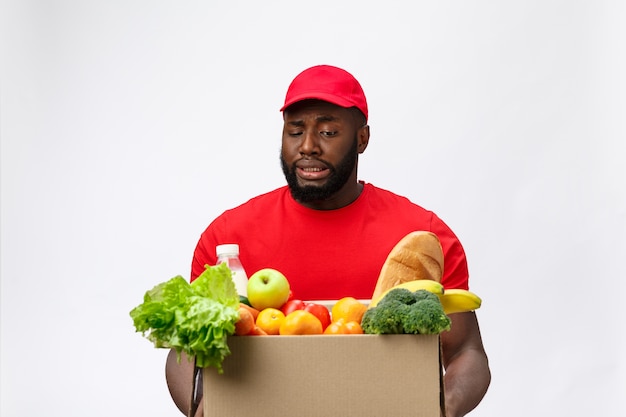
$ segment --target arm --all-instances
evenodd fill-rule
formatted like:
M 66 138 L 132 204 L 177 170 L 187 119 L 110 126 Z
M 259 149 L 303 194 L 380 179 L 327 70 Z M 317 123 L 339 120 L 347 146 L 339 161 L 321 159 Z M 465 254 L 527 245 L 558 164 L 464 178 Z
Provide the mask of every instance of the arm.
M 443 364 L 445 369 L 444 386 L 446 417 L 458 417 L 466 415 L 478 405 L 484 396 L 490 383 L 491 377 L 487 356 L 484 349 L 477 319 L 474 312 L 450 314 L 452 322 L 450 331 L 441 334 L 443 358 Z
M 188 416 L 190 410 L 193 382 L 194 362 L 188 360 L 188 357 L 182 352 L 180 364 L 177 359 L 177 355 L 176 351 L 171 349 L 167 357 L 165 371 L 168 388 L 175 404 L 184 415 Z M 201 400 L 199 406 L 194 417 L 203 417 L 203 404 Z

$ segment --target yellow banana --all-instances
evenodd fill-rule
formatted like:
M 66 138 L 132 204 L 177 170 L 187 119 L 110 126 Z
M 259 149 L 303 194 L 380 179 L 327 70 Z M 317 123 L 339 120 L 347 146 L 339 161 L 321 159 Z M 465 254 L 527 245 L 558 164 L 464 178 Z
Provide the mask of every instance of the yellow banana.
M 414 292 L 418 290 L 423 289 L 431 292 L 441 297 L 444 293 L 444 287 L 438 282 L 433 280 L 427 279 L 421 280 L 415 280 L 402 283 L 395 286 L 387 290 L 381 294 L 381 296 L 376 299 L 371 301 L 369 308 L 375 307 L 382 298 L 390 291 L 397 288 L 404 288 L 410 291 Z
M 461 289 L 446 289 L 443 294 L 439 294 L 439 297 L 446 314 L 471 311 L 478 309 L 481 305 L 482 301 L 480 297 L 469 291 Z

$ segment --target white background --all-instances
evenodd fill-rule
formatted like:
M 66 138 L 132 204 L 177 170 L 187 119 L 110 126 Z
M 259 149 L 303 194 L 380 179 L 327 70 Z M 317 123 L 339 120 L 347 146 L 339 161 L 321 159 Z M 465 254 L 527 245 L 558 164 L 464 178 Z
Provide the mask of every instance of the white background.
M 324 63 L 345 67 L 362 82 L 370 104 L 371 143 L 360 161 L 360 178 L 397 192 L 438 213 L 459 235 L 470 259 L 471 289 L 485 300 L 478 313 L 493 372 L 492 387 L 472 416 L 625 416 L 624 308 L 626 241 L 626 44 L 624 1 L 453 1 L 441 2 L 319 1 L 307 3 L 288 1 L 7 1 L 2 1 L 1 190 L 1 416 L 178 416 L 164 382 L 165 353 L 134 332 L 128 313 L 152 286 L 179 274 L 188 276 L 192 252 L 200 233 L 219 212 L 284 183 L 278 160 L 281 126 L 279 108 L 289 81 L 306 66 Z

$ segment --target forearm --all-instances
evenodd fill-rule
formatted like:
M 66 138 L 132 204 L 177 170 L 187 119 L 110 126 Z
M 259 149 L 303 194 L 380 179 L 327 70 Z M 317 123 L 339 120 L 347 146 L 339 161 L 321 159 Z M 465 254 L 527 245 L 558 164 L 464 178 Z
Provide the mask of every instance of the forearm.
M 450 331 L 441 334 L 443 361 L 445 369 L 444 386 L 446 417 L 460 417 L 466 415 L 478 405 L 484 396 L 490 383 L 491 377 L 487 356 L 483 345 L 477 318 L 475 312 L 463 312 L 449 315 L 452 321 Z
M 446 417 L 459 417 L 464 416 L 476 407 L 480 402 L 484 396 L 490 383 L 491 377 L 487 358 L 483 350 L 471 349 L 467 349 L 459 354 L 449 365 L 446 370 L 444 378 L 444 385 Z
M 187 356 L 183 353 L 178 363 L 176 351 L 171 350 L 168 355 L 166 363 L 166 380 L 170 394 L 175 404 L 184 415 L 188 416 L 190 408 L 192 395 L 194 371 L 194 362 L 189 360 Z M 194 416 L 201 417 L 203 408 L 201 403 Z

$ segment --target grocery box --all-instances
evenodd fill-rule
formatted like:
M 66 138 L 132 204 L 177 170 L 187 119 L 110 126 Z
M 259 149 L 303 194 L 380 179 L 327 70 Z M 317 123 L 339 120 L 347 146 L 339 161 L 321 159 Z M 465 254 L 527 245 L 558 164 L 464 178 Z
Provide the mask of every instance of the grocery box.
M 223 374 L 219 374 L 214 368 L 203 368 L 204 417 L 272 417 L 287 416 L 310 417 L 381 417 L 419 417 L 441 417 L 443 391 L 439 335 L 310 335 L 305 336 L 232 336 L 227 340 L 232 353 L 223 361 Z

